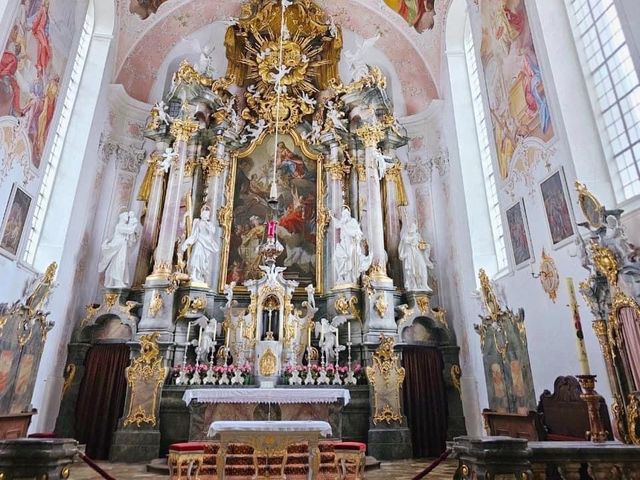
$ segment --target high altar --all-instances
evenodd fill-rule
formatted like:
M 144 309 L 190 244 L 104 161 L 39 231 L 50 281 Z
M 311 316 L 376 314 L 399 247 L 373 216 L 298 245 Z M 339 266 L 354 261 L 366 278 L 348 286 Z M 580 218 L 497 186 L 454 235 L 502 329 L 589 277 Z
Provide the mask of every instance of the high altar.
M 112 458 L 144 457 L 173 441 L 187 439 L 193 414 L 181 400 L 185 391 L 193 388 L 260 387 L 325 385 L 351 391 L 351 403 L 330 414 L 342 416 L 342 437 L 368 441 L 370 452 L 381 457 L 410 457 L 410 438 L 400 396 L 373 394 L 380 382 L 367 382 L 359 366 L 369 362 L 383 335 L 400 346 L 425 341 L 440 348 L 443 353 L 450 436 L 464 431 L 460 400 L 457 349 L 442 308 L 433 308 L 429 283 L 430 247 L 419 232 L 411 189 L 397 152 L 409 141 L 389 99 L 387 81 L 381 69 L 364 64 L 363 55 L 377 39 L 368 39 L 344 54 L 349 82 L 340 76 L 343 41 L 341 28 L 310 0 L 296 0 L 289 6 L 273 0 L 248 0 L 227 29 L 224 40 L 227 62 L 226 75 L 213 79 L 211 60 L 204 49 L 197 64 L 181 63 L 163 99 L 153 106 L 143 135 L 154 143 L 137 199 L 144 203 L 142 219 L 123 211 L 111 239 L 103 245 L 104 297 L 101 304 L 89 305 L 71 344 L 68 364 L 79 367 L 67 383 L 57 430 L 73 429 L 73 409 L 78 398 L 86 350 L 98 340 L 119 338 L 128 341 L 137 360 L 141 343 L 154 341 L 174 373 L 165 381 L 148 380 L 155 361 L 149 358 L 130 376 L 126 410 L 115 437 Z M 395 387 L 401 387 L 404 373 L 392 376 Z M 387 361 L 395 366 L 392 348 L 387 344 Z M 129 256 L 135 257 L 135 269 L 128 273 Z

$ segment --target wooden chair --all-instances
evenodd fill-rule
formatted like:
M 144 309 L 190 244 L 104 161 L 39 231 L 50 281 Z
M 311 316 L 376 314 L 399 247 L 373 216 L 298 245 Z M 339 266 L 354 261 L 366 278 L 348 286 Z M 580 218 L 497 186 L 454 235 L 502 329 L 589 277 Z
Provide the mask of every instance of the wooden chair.
M 545 440 L 545 432 L 542 420 L 542 415 L 534 411 L 530 411 L 525 415 L 521 414 L 501 413 L 493 411 L 489 409 L 484 409 L 482 413 L 488 434 L 492 436 L 508 436 L 514 438 L 523 438 L 532 441 L 540 441 Z
M 542 393 L 538 406 L 538 411 L 543 417 L 547 440 L 554 441 L 587 441 L 586 432 L 590 430 L 588 414 L 588 408 L 586 402 L 580 398 L 582 391 L 577 379 L 572 376 L 560 376 L 555 379 L 553 393 L 546 390 Z M 611 422 L 605 401 L 601 398 L 600 412 L 604 427 L 609 433 L 609 440 L 613 440 Z

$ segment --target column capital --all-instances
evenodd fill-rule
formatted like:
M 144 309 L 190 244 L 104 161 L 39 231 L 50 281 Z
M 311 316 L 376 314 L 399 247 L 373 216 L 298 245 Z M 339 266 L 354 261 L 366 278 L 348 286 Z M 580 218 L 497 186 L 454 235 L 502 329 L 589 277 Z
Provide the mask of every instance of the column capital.
M 175 138 L 177 142 L 183 141 L 186 142 L 192 137 L 196 134 L 199 128 L 199 124 L 195 121 L 190 119 L 177 119 L 172 122 L 170 129 L 170 132 Z
M 343 180 L 344 176 L 350 172 L 350 167 L 337 161 L 332 161 L 334 162 L 329 163 L 324 166 L 325 170 L 330 174 L 333 180 Z
M 385 125 L 380 123 L 375 123 L 373 124 L 367 124 L 361 127 L 356 130 L 356 134 L 363 142 L 366 147 L 376 147 L 378 143 L 384 139 L 386 131 Z
M 205 173 L 209 178 L 214 177 L 218 177 L 224 170 L 227 167 L 228 163 L 226 160 L 217 156 L 216 151 L 217 150 L 216 146 L 208 146 L 209 155 L 205 157 L 200 157 L 200 162 Z

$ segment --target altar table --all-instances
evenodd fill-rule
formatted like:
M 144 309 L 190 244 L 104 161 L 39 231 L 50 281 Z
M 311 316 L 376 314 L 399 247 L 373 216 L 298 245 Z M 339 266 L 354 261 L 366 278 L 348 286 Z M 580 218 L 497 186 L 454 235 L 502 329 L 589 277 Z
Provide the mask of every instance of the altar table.
M 348 389 L 301 388 L 199 388 L 186 390 L 183 396 L 184 402 L 188 405 L 193 401 L 204 403 L 275 403 L 282 404 L 305 403 L 334 403 L 340 399 L 344 399 L 344 406 L 350 402 L 350 394 Z
M 327 422 L 321 421 L 216 421 L 211 424 L 208 433 L 209 437 L 220 435 L 220 448 L 217 455 L 217 470 L 220 480 L 225 480 L 225 459 L 227 447 L 230 443 L 241 443 L 250 445 L 254 449 L 253 460 L 256 476 L 258 475 L 258 456 L 270 457 L 279 455 L 283 456 L 280 475 L 284 479 L 284 470 L 287 460 L 287 447 L 292 444 L 302 442 L 308 442 L 309 462 L 309 468 L 308 479 L 317 479 L 320 461 L 320 455 L 318 443 L 321 436 L 327 437 L 332 435 L 332 428 Z

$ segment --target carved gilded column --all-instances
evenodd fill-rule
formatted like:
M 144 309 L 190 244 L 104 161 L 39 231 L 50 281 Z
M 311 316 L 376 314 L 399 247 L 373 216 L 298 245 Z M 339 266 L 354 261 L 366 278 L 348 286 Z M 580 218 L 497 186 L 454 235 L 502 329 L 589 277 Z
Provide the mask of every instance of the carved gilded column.
M 167 145 L 163 140 L 156 143 L 156 149 L 147 160 L 148 168 L 138 199 L 146 202 L 146 206 L 140 241 L 140 248 L 135 273 L 134 286 L 139 286 L 143 284 L 151 269 L 151 262 L 153 251 L 157 243 L 161 216 L 164 197 L 165 175 L 163 168 L 159 165 L 162 160 L 162 155 Z M 149 180 L 150 186 L 146 185 Z
M 358 129 L 356 133 L 365 145 L 365 156 L 364 163 L 367 192 L 367 219 L 362 226 L 366 231 L 369 244 L 369 250 L 372 255 L 372 276 L 382 282 L 393 284 L 387 275 L 386 265 L 387 261 L 387 254 L 385 249 L 383 228 L 384 220 L 380 182 L 376 158 L 377 146 L 384 138 L 385 134 L 384 127 L 380 124 L 368 124 Z
M 332 216 L 337 217 L 341 214 L 342 206 L 346 203 L 344 193 L 345 183 L 345 177 L 349 172 L 349 167 L 341 162 L 339 156 L 339 143 L 333 142 L 329 147 L 329 161 L 325 164 L 327 192 L 327 206 Z M 327 247 L 326 252 L 327 258 L 332 258 L 335 251 L 335 247 L 338 240 L 337 235 L 334 229 L 331 241 L 327 242 Z M 325 271 L 325 281 L 329 289 L 335 287 L 334 268 L 327 268 Z
M 226 174 L 224 173 L 230 163 L 223 138 L 219 137 L 216 143 L 208 148 L 209 154 L 205 157 L 201 159 L 202 170 L 205 176 L 206 192 L 206 201 L 213 213 L 218 212 L 226 195 L 224 191 Z M 209 285 L 213 288 L 219 283 L 220 267 L 220 262 L 211 258 L 211 273 Z M 221 228 L 217 224 L 216 229 L 216 236 L 219 246 L 222 246 L 223 237 Z
M 402 266 L 398 256 L 398 248 L 400 237 L 400 226 L 401 218 L 400 207 L 404 207 L 408 205 L 408 201 L 404 187 L 402 176 L 402 166 L 398 159 L 387 169 L 383 182 L 383 200 L 385 212 L 384 219 L 384 235 L 386 251 L 389 256 L 389 266 L 391 270 L 389 273 L 395 284 L 400 285 Z
M 362 182 L 362 172 L 357 172 L 366 192 L 360 191 L 360 201 L 366 201 L 366 213 L 360 221 L 369 243 L 369 252 L 372 256 L 372 266 L 367 274 L 364 299 L 365 318 L 364 331 L 364 342 L 371 344 L 378 344 L 381 332 L 395 338 L 397 334 L 397 328 L 394 311 L 395 304 L 394 295 L 395 288 L 392 279 L 388 277 L 386 268 L 387 258 L 384 241 L 384 217 L 382 207 L 381 185 L 377 161 L 377 146 L 386 136 L 385 127 L 382 123 L 364 125 L 355 132 L 365 145 L 364 165 L 358 164 L 360 169 L 364 169 L 364 182 Z
M 198 125 L 195 121 L 188 119 L 184 120 L 175 120 L 171 126 L 171 134 L 175 137 L 174 150 L 177 155 L 172 158 L 171 162 L 162 218 L 160 228 L 158 244 L 155 251 L 153 272 L 147 279 L 147 283 L 167 283 L 166 277 L 171 274 L 178 226 L 180 219 L 180 209 L 182 186 L 188 154 L 188 143 L 198 130 Z

